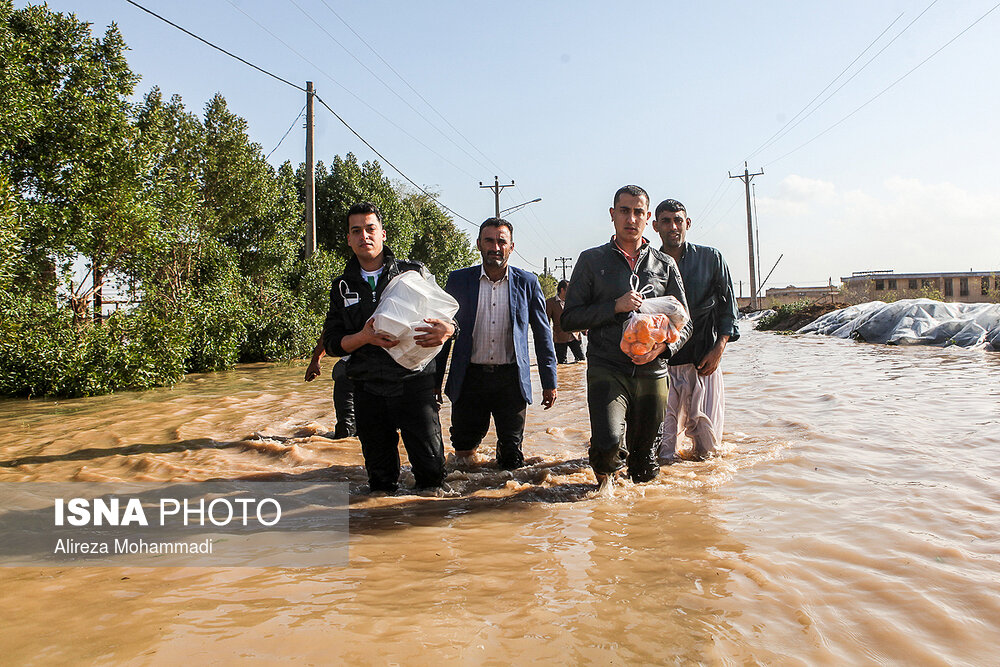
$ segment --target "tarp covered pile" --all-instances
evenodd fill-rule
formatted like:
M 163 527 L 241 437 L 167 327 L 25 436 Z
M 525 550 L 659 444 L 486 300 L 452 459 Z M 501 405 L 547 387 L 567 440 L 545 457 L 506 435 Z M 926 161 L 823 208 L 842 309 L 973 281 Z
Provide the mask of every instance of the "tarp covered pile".
M 1000 304 L 944 303 L 927 299 L 912 299 L 886 303 L 877 301 L 860 304 L 828 313 L 798 331 L 798 333 L 815 333 L 876 343 L 906 345 L 919 344 L 943 346 L 952 345 L 1000 350 Z

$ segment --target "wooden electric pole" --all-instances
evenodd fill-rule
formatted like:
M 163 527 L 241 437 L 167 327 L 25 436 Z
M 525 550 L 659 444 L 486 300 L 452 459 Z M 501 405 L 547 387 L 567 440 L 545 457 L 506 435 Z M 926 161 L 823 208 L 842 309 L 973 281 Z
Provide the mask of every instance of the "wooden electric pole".
M 554 262 L 561 265 L 562 275 L 562 279 L 566 281 L 566 272 L 567 268 L 571 268 L 571 258 L 567 257 L 559 257 L 554 259 Z M 569 261 L 570 266 L 566 266 Z
M 763 170 L 753 174 L 749 173 L 746 161 L 745 166 L 744 174 L 735 176 L 729 173 L 729 178 L 738 178 L 744 182 L 745 186 L 748 240 L 750 279 L 750 306 L 752 310 L 758 310 L 759 300 L 758 302 L 756 275 L 756 265 L 754 247 L 754 236 L 753 232 L 750 187 L 750 183 L 755 175 L 763 175 Z
M 305 257 L 309 258 L 316 252 L 315 194 L 314 136 L 314 110 L 313 105 L 315 92 L 312 81 L 306 81 L 306 104 L 306 171 L 305 194 L 305 217 L 306 221 L 305 240 Z
M 495 176 L 495 181 L 494 185 L 484 185 L 482 181 L 479 184 L 480 188 L 490 189 L 494 192 L 495 198 L 495 217 L 500 220 L 500 206 L 499 199 L 501 191 L 505 188 L 514 186 L 514 181 L 512 180 L 510 184 L 500 185 L 497 176 Z

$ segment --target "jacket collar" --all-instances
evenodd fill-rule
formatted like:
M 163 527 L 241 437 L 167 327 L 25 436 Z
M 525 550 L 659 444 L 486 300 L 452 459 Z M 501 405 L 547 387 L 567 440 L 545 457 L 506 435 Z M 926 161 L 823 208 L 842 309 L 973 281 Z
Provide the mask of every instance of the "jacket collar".
M 352 254 L 345 267 L 344 273 L 355 276 L 360 280 L 361 272 L 361 268 L 360 263 L 356 256 Z M 383 244 L 383 267 L 388 267 L 391 272 L 395 262 L 395 257 L 389 246 Z

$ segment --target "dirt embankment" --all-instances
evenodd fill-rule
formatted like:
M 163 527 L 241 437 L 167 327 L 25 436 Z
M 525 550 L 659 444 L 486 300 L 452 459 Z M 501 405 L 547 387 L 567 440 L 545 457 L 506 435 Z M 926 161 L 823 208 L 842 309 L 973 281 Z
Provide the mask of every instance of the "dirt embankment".
M 773 315 L 761 318 L 757 324 L 757 330 L 778 331 L 795 331 L 813 321 L 826 313 L 848 307 L 848 304 L 840 303 L 812 304 L 803 307 L 792 309 L 778 308 Z

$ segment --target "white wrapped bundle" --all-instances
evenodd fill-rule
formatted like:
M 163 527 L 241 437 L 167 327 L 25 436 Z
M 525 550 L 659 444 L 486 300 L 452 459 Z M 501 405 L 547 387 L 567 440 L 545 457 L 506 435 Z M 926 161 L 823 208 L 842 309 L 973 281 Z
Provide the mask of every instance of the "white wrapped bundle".
M 683 328 L 688 319 L 688 313 L 681 303 L 674 296 L 666 296 L 662 297 L 658 297 L 644 298 L 637 312 L 644 314 L 665 314 L 670 320 L 673 327 L 679 331 Z
M 437 284 L 432 276 L 425 277 L 416 271 L 406 271 L 392 279 L 386 287 L 373 315 L 373 325 L 376 331 L 399 341 L 399 345 L 386 349 L 394 360 L 402 366 L 411 370 L 422 370 L 439 351 L 440 347 L 425 348 L 416 344 L 414 337 L 419 333 L 414 330 L 419 326 L 426 326 L 425 318 L 436 318 L 448 321 L 453 319 L 459 308 L 458 303 Z

